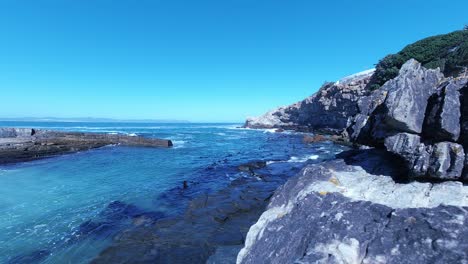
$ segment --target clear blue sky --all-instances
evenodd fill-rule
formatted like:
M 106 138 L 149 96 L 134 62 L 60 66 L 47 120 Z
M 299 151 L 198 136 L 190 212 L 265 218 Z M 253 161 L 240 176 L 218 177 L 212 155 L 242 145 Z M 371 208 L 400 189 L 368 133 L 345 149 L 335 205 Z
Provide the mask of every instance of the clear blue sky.
M 292 1 L 278 0 L 259 1 L 247 0 L 185 0 L 148 1 L 122 0 L 2 0 L 0 6 L 0 117 L 87 117 L 173 119 L 196 121 L 243 121 L 246 116 L 258 115 L 277 106 L 293 103 L 315 92 L 324 81 L 331 81 L 356 72 L 371 68 L 383 55 L 396 52 L 406 45 L 424 37 L 460 29 L 468 22 L 468 1 L 392 0 Z

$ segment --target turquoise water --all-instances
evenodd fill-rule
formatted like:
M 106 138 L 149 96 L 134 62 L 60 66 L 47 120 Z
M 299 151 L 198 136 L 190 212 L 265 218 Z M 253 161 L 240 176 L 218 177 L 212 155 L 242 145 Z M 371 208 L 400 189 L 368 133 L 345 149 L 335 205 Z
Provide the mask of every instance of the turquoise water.
M 266 130 L 238 129 L 239 124 L 155 124 L 115 123 L 46 123 L 0 122 L 0 126 L 45 128 L 59 130 L 133 134 L 149 137 L 173 139 L 174 147 L 169 149 L 139 148 L 109 146 L 94 150 L 12 165 L 0 166 L 0 263 L 87 263 L 101 251 L 111 244 L 113 237 L 121 231 L 132 226 L 130 215 L 146 214 L 152 217 L 158 217 L 181 214 L 188 200 L 201 193 L 219 190 L 238 177 L 253 177 L 237 171 L 237 166 L 252 160 L 262 160 L 269 161 L 270 166 L 290 167 L 297 170 L 307 162 L 316 162 L 333 157 L 342 147 L 327 143 L 304 145 L 301 141 L 303 135 L 294 133 L 276 133 Z M 189 182 L 189 188 L 185 190 L 181 187 L 184 180 Z

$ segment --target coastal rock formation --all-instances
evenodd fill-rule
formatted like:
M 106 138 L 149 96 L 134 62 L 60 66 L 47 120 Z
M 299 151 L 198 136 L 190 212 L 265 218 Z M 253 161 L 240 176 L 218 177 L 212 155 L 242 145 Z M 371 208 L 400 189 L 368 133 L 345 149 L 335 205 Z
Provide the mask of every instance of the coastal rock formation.
M 423 178 L 449 180 L 463 180 L 462 174 L 464 165 L 465 156 L 468 146 L 465 139 L 466 131 L 465 127 L 468 117 L 465 110 L 467 103 L 463 100 L 467 95 L 468 76 L 464 76 L 445 78 L 439 69 L 425 69 L 417 60 L 411 59 L 403 65 L 398 76 L 387 82 L 379 89 L 359 100 L 359 112 L 354 118 L 347 130 L 351 141 L 365 145 L 383 148 L 401 157 L 406 163 L 411 178 Z
M 358 113 L 357 100 L 367 93 L 365 88 L 374 70 L 369 70 L 344 78 L 337 82 L 333 83 L 326 83 L 320 88 L 318 92 L 302 101 L 287 107 L 282 107 L 271 111 L 259 117 L 246 119 L 245 127 L 252 128 L 281 128 L 301 130 L 317 130 L 335 133 L 341 132 L 348 124 L 348 119 Z
M 148 147 L 171 147 L 173 143 L 169 140 L 157 139 L 123 135 L 113 134 L 83 133 L 73 132 L 64 132 L 22 128 L 0 128 L 0 164 L 28 161 L 50 156 L 76 152 L 116 144 L 129 146 Z
M 266 210 L 254 226 L 250 228 L 244 247 L 238 255 L 237 263 L 464 263 L 468 258 L 468 187 L 459 182 L 427 183 L 399 183 L 398 179 L 407 172 L 395 170 L 397 160 L 387 152 L 376 150 L 368 150 L 343 156 L 339 159 L 305 167 L 299 174 L 277 190 Z

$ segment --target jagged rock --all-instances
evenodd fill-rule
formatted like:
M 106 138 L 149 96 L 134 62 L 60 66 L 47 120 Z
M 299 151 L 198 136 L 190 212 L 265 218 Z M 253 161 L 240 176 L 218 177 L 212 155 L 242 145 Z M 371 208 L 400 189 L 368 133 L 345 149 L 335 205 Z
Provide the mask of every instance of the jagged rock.
M 388 92 L 385 88 L 375 91 L 368 96 L 364 96 L 359 99 L 358 103 L 359 113 L 353 118 L 351 118 L 352 122 L 348 127 L 348 132 L 350 139 L 356 142 L 365 142 L 369 140 L 371 135 L 372 124 L 376 122 L 372 117 L 372 115 L 380 105 L 384 102 Z
M 465 156 L 464 151 L 462 146 L 458 144 L 450 142 L 442 142 L 435 144 L 430 158 L 430 164 L 428 170 L 429 175 L 435 178 L 446 179 L 457 179 L 461 176 L 464 165 Z
M 438 84 L 444 77 L 439 69 L 433 70 L 422 67 L 420 63 L 413 59 L 411 59 L 402 66 L 397 77 L 387 82 L 383 86 L 384 90 L 388 90 L 388 94 L 384 103 L 386 110 L 384 121 L 386 126 L 390 129 L 403 132 L 417 133 L 421 133 L 423 125 L 425 113 L 429 97 L 435 92 Z
M 429 159 L 432 152 L 432 146 L 426 146 L 420 142 L 420 136 L 408 133 L 400 133 L 393 136 L 387 137 L 385 140 L 385 146 L 388 151 L 398 155 L 404 159 L 410 169 L 409 173 L 413 177 L 425 177 L 429 166 Z
M 368 151 L 353 157 L 336 160 L 309 166 L 277 190 L 266 210 L 248 232 L 245 246 L 238 255 L 237 263 L 404 263 L 465 263 L 468 257 L 468 187 L 459 182 L 398 184 L 393 179 L 392 162 L 374 151 Z M 378 168 L 380 173 L 373 173 Z
M 276 127 L 287 128 L 291 128 L 303 130 L 319 130 L 336 133 L 340 133 L 348 124 L 349 118 L 355 115 L 358 111 L 357 100 L 367 93 L 365 88 L 374 70 L 370 70 L 344 78 L 337 82 L 324 84 L 318 92 L 302 101 L 287 107 L 281 107 L 256 118 L 248 118 L 244 127 L 255 128 L 271 128 Z
M 460 110 L 461 110 L 459 89 L 463 87 L 466 83 L 466 79 L 461 81 L 450 79 L 441 84 L 437 90 L 437 92 L 429 98 L 429 102 L 424 125 L 424 136 L 435 141 L 457 141 L 460 135 L 460 119 L 461 115 Z
M 445 79 L 438 69 L 434 70 L 426 69 L 413 59 L 406 62 L 402 67 L 398 76 L 387 82 L 379 89 L 364 97 L 359 100 L 359 113 L 353 118 L 347 131 L 352 142 L 385 149 L 399 156 L 404 160 L 409 171 L 408 178 L 428 178 L 445 180 L 464 179 L 468 178 L 461 175 L 463 170 L 464 151 L 457 142 L 461 141 L 464 146 L 468 148 L 468 100 L 467 76 L 451 77 Z M 464 174 L 468 175 L 468 166 Z

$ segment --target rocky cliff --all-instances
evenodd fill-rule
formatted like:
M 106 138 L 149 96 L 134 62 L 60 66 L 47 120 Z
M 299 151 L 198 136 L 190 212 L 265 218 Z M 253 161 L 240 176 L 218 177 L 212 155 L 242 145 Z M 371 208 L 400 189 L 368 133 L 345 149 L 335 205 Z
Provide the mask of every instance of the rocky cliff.
M 347 127 L 350 117 L 358 113 L 357 100 L 368 93 L 365 88 L 374 70 L 370 70 L 350 76 L 344 78 L 334 83 L 326 83 L 320 88 L 318 92 L 302 101 L 289 106 L 279 108 L 271 111 L 261 116 L 247 119 L 244 127 L 255 128 L 283 128 L 309 131 L 312 130 L 317 130 L 335 133 L 338 133 Z

